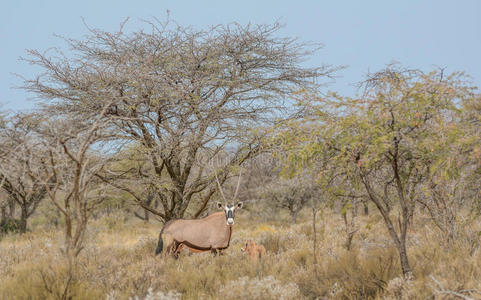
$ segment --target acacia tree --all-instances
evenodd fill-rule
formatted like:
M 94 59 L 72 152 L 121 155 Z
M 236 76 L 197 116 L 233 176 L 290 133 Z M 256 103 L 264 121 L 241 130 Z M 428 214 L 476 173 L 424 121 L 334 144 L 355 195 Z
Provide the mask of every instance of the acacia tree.
M 424 210 L 428 212 L 431 220 L 442 234 L 448 246 L 459 237 L 463 227 L 470 226 L 471 222 L 478 214 L 473 212 L 471 209 L 476 207 L 476 202 L 480 191 L 479 184 L 479 167 L 472 158 L 473 150 L 470 144 L 471 137 L 463 124 L 465 120 L 461 119 L 456 122 L 456 127 L 453 122 L 450 129 L 441 136 L 438 136 L 438 145 L 442 143 L 443 152 L 439 154 L 439 158 L 436 162 L 430 169 L 430 175 L 421 185 L 419 191 L 420 196 L 415 199 Z
M 44 166 L 38 161 L 39 152 L 43 151 L 33 129 L 36 125 L 32 115 L 18 114 L 8 119 L 6 126 L 0 132 L 1 150 L 4 155 L 0 158 L 1 163 L 0 166 L 1 189 L 9 196 L 2 207 L 2 222 L 13 222 L 18 225 L 18 230 L 23 233 L 27 231 L 27 220 L 35 211 L 39 204 L 44 198 L 46 194 L 45 186 L 36 178 L 35 174 L 38 175 L 43 172 Z M 15 218 L 15 207 L 20 207 L 20 217 L 17 221 Z M 8 206 L 9 210 L 7 219 L 5 206 Z
M 71 265 L 83 248 L 85 233 L 88 221 L 97 205 L 105 199 L 105 191 L 96 176 L 108 161 L 107 154 L 99 155 L 98 150 L 105 149 L 103 143 L 108 142 L 112 137 L 108 131 L 109 123 L 102 118 L 109 107 L 110 103 L 106 103 L 93 119 L 86 119 L 72 114 L 67 118 L 61 118 L 54 116 L 55 110 L 44 110 L 38 126 L 36 130 L 41 137 L 42 146 L 45 150 L 43 155 L 38 158 L 43 166 L 43 172 L 33 174 L 43 185 L 47 196 L 65 220 L 65 244 L 64 251 Z
M 288 210 L 291 217 L 291 223 L 296 224 L 299 212 L 305 207 L 312 202 L 312 197 L 320 197 L 316 195 L 316 191 L 313 187 L 315 180 L 307 174 L 303 174 L 290 178 L 281 178 L 270 183 L 268 186 L 264 187 L 263 196 L 272 201 L 269 201 L 269 205 L 274 205 L 279 208 Z
M 481 186 L 479 183 L 481 179 L 481 143 L 479 142 L 481 139 L 481 94 L 477 93 L 463 102 L 462 113 L 463 118 L 462 119 L 464 139 L 457 146 L 462 152 L 464 160 L 462 166 L 468 168 L 469 180 L 469 193 L 468 197 L 474 202 L 474 207 L 479 215 L 481 211 L 481 201 L 479 201 L 479 195 L 481 191 Z
M 463 228 L 470 226 L 472 220 L 479 216 L 480 168 L 481 164 L 480 129 L 481 111 L 480 107 L 481 99 L 479 95 L 473 93 L 471 97 L 467 97 L 459 102 L 457 106 L 460 110 L 459 114 L 437 138 L 437 144 L 442 146 L 443 151 L 439 153 L 439 158 L 434 166 L 430 168 L 430 178 L 421 186 L 420 193 L 425 196 L 417 199 L 421 207 L 427 211 L 433 222 L 443 235 L 447 245 L 458 238 Z
M 257 153 L 262 130 L 254 130 L 286 116 L 287 102 L 293 99 L 300 90 L 317 90 L 317 78 L 330 75 L 334 70 L 327 66 L 308 68 L 300 66 L 319 46 L 300 43 L 297 39 L 278 37 L 280 25 L 245 25 L 234 24 L 213 26 L 205 31 L 156 21 L 148 24 L 150 30 L 127 33 L 121 28 L 119 32 L 112 33 L 90 28 L 90 35 L 84 40 L 66 39 L 73 56 L 67 57 L 61 54 L 54 56 L 31 50 L 29 62 L 39 66 L 44 73 L 34 80 L 27 80 L 25 88 L 42 97 L 56 100 L 58 111 L 74 112 L 80 115 L 90 115 L 107 101 L 113 102 L 104 117 L 119 131 L 119 140 L 137 143 L 145 161 L 144 170 L 138 169 L 133 173 L 143 175 L 142 180 L 153 186 L 163 209 L 157 210 L 150 206 L 128 185 L 117 186 L 131 194 L 139 205 L 166 220 L 183 217 L 193 198 L 197 204 L 192 216 L 200 216 L 216 189 L 213 172 L 217 172 L 221 182 L 225 181 L 232 167 L 239 165 Z M 127 170 L 108 170 L 103 178 L 114 185 Z M 233 154 L 221 164 L 214 164 L 212 160 L 227 149 Z M 215 165 L 207 170 L 205 165 Z
M 337 168 L 346 180 L 352 180 L 354 185 L 359 181 L 363 191 L 381 214 L 389 234 L 399 253 L 403 275 L 408 277 L 412 274 L 407 254 L 406 239 L 417 199 L 423 197 L 419 191 L 420 184 L 429 178 L 431 168 L 442 158 L 445 144 L 439 142 L 441 135 L 445 134 L 452 128 L 457 116 L 456 101 L 472 96 L 471 89 L 464 84 L 462 74 L 454 74 L 444 77 L 442 72 L 434 72 L 427 74 L 417 71 L 401 69 L 391 65 L 386 70 L 370 75 L 365 83 L 365 92 L 361 99 L 343 98 L 335 95 L 320 102 L 312 101 L 305 104 L 313 114 L 302 122 L 317 126 L 308 136 L 303 137 L 305 147 L 298 153 L 306 157 L 329 156 L 331 165 Z

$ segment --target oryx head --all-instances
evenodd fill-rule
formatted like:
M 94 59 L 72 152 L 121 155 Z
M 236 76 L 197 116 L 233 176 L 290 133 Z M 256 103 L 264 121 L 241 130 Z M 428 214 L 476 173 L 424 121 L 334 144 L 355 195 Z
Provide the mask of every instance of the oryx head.
M 223 208 L 225 212 L 226 220 L 227 225 L 234 225 L 235 209 L 239 209 L 242 208 L 243 204 L 242 202 L 239 202 L 235 205 L 228 204 L 224 205 L 222 203 L 218 202 L 217 201 L 217 206 L 220 210 L 221 209 Z
M 217 201 L 217 205 L 218 209 L 222 209 L 223 208 L 225 213 L 227 226 L 228 225 L 233 225 L 234 223 L 235 210 L 238 209 L 242 208 L 243 204 L 242 202 L 236 202 L 238 203 L 234 205 L 232 204 L 228 204 L 228 203 L 216 174 L 215 175 L 219 190 L 224 200 L 225 205 Z M 241 173 L 239 173 L 239 177 L 237 185 L 232 202 L 236 200 L 241 180 Z

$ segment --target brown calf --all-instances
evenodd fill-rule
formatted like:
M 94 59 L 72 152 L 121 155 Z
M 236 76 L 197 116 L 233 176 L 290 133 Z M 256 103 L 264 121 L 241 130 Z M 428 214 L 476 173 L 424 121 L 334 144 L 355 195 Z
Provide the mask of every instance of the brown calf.
M 241 248 L 242 253 L 243 252 L 247 252 L 252 260 L 257 261 L 258 258 L 262 258 L 266 253 L 265 247 L 261 245 L 256 244 L 255 242 L 251 240 L 247 240 L 245 246 L 245 248 Z

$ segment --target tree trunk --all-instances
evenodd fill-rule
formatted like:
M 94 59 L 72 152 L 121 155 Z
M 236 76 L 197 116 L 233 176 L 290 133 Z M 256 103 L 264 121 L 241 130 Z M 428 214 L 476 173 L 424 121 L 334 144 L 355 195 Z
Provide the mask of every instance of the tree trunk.
M 407 253 L 406 248 L 406 239 L 408 223 L 407 213 L 407 209 L 403 202 L 399 201 L 402 207 L 403 215 L 403 219 L 399 218 L 400 235 L 396 231 L 389 213 L 389 209 L 381 204 L 381 200 L 375 195 L 369 183 L 365 177 L 361 177 L 364 185 L 369 195 L 369 199 L 375 204 L 382 216 L 385 224 L 392 239 L 397 249 L 400 256 L 401 265 L 403 273 L 404 278 L 409 278 L 413 275 L 411 269 L 409 265 Z M 387 201 L 383 202 L 387 205 Z
M 351 211 L 352 215 L 351 222 L 348 221 L 347 214 L 347 210 L 346 212 L 342 214 L 343 219 L 345 224 L 346 238 L 345 246 L 348 251 L 350 251 L 352 246 L 352 241 L 354 236 L 357 231 L 355 228 L 354 222 L 355 214 L 354 215 L 355 210 Z
M 388 214 L 385 210 L 380 210 L 389 233 L 398 251 L 400 258 L 401 265 L 404 278 L 408 279 L 412 276 L 412 272 L 409 264 L 406 247 L 406 240 L 407 224 L 400 224 L 401 229 L 401 233 L 402 234 L 398 235 Z M 407 222 L 407 220 L 404 221 Z
M 313 255 L 316 273 L 317 273 L 317 263 L 318 265 L 317 256 L 317 238 L 316 219 L 318 209 L 313 206 L 312 209 L 312 218 L 313 236 Z
M 145 208 L 144 211 L 144 219 L 147 224 L 149 221 L 149 213 Z
M 69 257 L 70 258 L 71 257 L 72 249 L 72 221 L 69 215 L 65 215 L 65 252 L 68 258 Z
M 6 209 L 5 205 L 2 205 L 0 209 L 1 209 L 1 217 L 0 221 L 4 222 L 2 221 L 6 220 L 7 216 L 6 215 Z
M 4 205 L 2 205 L 0 209 L 1 209 L 0 227 L 0 233 L 4 233 L 3 232 L 5 229 L 5 225 L 7 221 L 6 210 L 6 206 Z
M 398 251 L 400 258 L 401 265 L 404 278 L 408 279 L 412 276 L 412 272 L 409 264 L 406 247 L 406 234 L 402 234 L 398 235 L 394 228 L 394 227 L 389 216 L 382 213 L 386 225 L 390 235 Z
M 410 279 L 412 276 L 412 271 L 410 267 L 407 254 L 405 241 L 401 240 L 400 246 L 398 247 L 403 275 L 405 279 Z
M 291 224 L 294 225 L 297 223 L 297 218 L 299 211 L 291 211 Z
M 22 205 L 21 212 L 21 216 L 19 224 L 19 232 L 22 233 L 26 233 L 27 229 L 27 222 L 28 216 L 27 207 L 23 206 Z

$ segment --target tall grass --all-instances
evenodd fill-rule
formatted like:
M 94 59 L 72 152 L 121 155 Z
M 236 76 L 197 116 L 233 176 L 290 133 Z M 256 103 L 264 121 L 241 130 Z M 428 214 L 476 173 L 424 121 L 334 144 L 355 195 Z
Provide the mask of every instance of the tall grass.
M 291 227 L 289 220 L 269 222 L 257 215 L 246 212 L 238 215 L 230 248 L 225 251 L 225 255 L 214 258 L 210 253 L 194 254 L 182 253 L 179 259 L 155 257 L 154 252 L 161 225 L 125 219 L 122 215 L 100 218 L 90 223 L 86 247 L 81 253 L 72 278 L 68 277 L 66 263 L 60 249 L 63 242 L 61 227 L 38 226 L 24 235 L 13 234 L 5 237 L 0 241 L 0 299 L 58 299 L 62 297 L 67 281 L 71 279 L 68 297 L 75 299 L 300 299 L 330 298 L 337 299 L 425 299 L 431 297 L 451 297 L 441 291 L 470 291 L 472 297 L 476 298 L 476 290 L 481 290 L 481 252 L 479 245 L 481 221 L 474 222 L 455 243 L 449 245 L 443 244 L 440 234 L 426 219 L 418 218 L 409 234 L 408 254 L 414 271 L 414 279 L 408 282 L 402 279 L 397 253 L 394 249 L 379 217 L 375 214 L 358 218 L 360 229 L 354 238 L 352 250 L 347 251 L 344 246 L 346 238 L 340 215 L 326 210 L 318 224 L 318 265 L 314 265 L 312 246 L 313 232 L 307 211 L 300 218 L 300 223 Z M 257 262 L 251 262 L 247 256 L 242 255 L 240 249 L 249 237 L 267 248 L 267 257 Z

